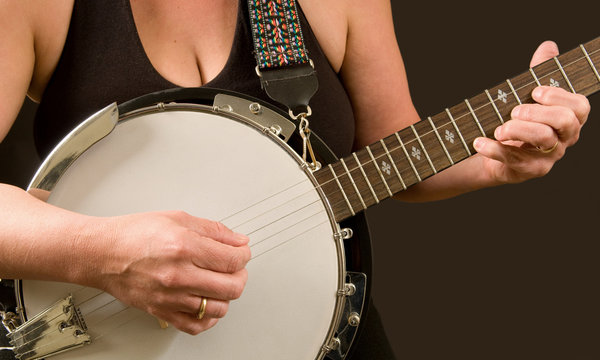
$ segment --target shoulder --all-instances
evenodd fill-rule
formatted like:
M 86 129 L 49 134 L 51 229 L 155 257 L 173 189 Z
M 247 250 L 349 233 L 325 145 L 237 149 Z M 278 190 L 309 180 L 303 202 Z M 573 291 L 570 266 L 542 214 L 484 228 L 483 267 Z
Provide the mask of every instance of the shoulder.
M 26 67 L 32 61 L 30 85 L 26 92 L 33 98 L 38 100 L 60 56 L 67 34 L 74 2 L 73 0 L 0 0 L 0 29 L 4 35 L 3 58 L 7 63 L 12 63 L 11 67 Z
M 298 0 L 299 3 L 323 51 L 327 57 L 333 69 L 337 72 L 340 70 L 346 49 L 346 40 L 348 28 L 347 3 L 345 0 Z
M 352 103 L 356 121 L 356 133 L 355 146 L 363 146 L 406 126 L 419 119 L 411 100 L 403 62 L 395 34 L 390 0 L 299 0 L 318 40 L 334 69 L 338 70 Z M 404 114 L 400 117 L 394 116 L 398 113 Z

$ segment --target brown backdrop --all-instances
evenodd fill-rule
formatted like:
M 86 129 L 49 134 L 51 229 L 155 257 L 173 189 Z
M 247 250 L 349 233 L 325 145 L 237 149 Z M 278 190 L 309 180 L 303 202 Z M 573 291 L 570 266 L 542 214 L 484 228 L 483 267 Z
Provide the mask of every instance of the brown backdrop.
M 596 185 L 599 125 L 600 94 L 591 99 L 594 110 L 578 144 L 559 162 L 548 176 L 522 184 L 490 189 L 435 203 L 405 204 L 389 201 L 369 211 L 374 243 L 375 265 L 374 296 L 398 357 L 402 359 L 581 359 L 600 359 L 599 338 L 598 255 L 600 248 L 594 226 L 600 215 L 600 196 Z M 503 1 L 403 2 L 393 0 L 398 39 L 405 61 L 414 102 L 422 116 L 432 115 L 527 69 L 530 56 L 540 41 L 555 39 L 564 51 L 600 35 L 597 14 L 587 7 L 590 2 L 578 0 L 551 7 L 545 2 Z M 31 117 L 34 107 L 27 102 L 14 128 L 0 147 L 0 181 L 26 186 L 38 162 L 31 145 Z

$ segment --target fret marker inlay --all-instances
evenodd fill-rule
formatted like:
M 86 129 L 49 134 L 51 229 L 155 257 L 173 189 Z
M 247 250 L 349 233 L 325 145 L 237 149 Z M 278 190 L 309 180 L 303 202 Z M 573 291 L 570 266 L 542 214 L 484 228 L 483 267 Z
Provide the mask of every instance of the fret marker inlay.
M 383 139 L 380 139 L 380 144 L 381 144 L 383 149 L 384 149 L 387 156 L 390 161 L 391 165 L 392 165 L 397 176 L 400 181 L 403 188 L 404 190 L 408 189 L 392 157 L 390 152 L 387 147 Z M 383 160 L 382 162 L 382 166 L 384 164 Z M 388 175 L 390 175 L 389 172 Z
M 455 136 L 454 133 L 449 130 L 446 130 L 445 133 L 445 140 L 451 143 L 452 144 L 454 144 L 454 140 Z
M 494 100 L 492 98 L 490 93 L 486 88 L 485 92 L 490 102 L 490 103 L 493 107 L 501 123 L 504 124 L 504 121 L 496 105 Z
M 393 193 L 388 185 L 382 172 L 381 171 L 380 167 L 379 167 L 375 158 L 369 146 L 366 146 L 366 149 L 375 167 L 381 178 L 390 197 L 393 196 Z
M 507 94 L 505 92 L 500 89 L 498 89 L 498 95 L 497 99 L 502 101 L 503 103 L 507 103 Z
M 454 165 L 454 162 L 441 138 L 437 128 L 430 117 L 428 117 L 428 120 L 436 135 L 440 144 L 442 147 L 451 165 Z M 446 134 L 450 133 L 447 129 Z M 452 144 L 453 142 L 453 135 L 452 133 Z
M 462 142 L 465 148 L 468 155 L 471 156 L 472 154 L 463 137 L 453 117 L 448 108 L 445 109 L 445 110 L 450 119 Z

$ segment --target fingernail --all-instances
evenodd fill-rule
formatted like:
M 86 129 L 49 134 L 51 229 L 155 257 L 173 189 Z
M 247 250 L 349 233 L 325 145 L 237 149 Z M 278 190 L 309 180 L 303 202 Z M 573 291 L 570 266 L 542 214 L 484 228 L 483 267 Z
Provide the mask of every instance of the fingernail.
M 536 100 L 540 98 L 542 96 L 543 90 L 541 87 L 536 87 L 532 92 L 532 96 L 534 100 Z
M 511 118 L 514 119 L 519 117 L 520 109 L 521 109 L 518 105 L 517 107 L 513 108 L 511 112 Z
M 476 138 L 473 143 L 474 148 L 479 152 L 479 151 L 483 149 L 484 145 L 484 140 L 481 138 Z
M 238 233 L 234 233 L 234 237 L 241 242 L 248 242 L 249 240 L 249 238 L 245 235 Z
M 501 134 L 501 130 L 500 127 L 497 127 L 494 132 L 494 136 L 497 140 L 499 138 Z

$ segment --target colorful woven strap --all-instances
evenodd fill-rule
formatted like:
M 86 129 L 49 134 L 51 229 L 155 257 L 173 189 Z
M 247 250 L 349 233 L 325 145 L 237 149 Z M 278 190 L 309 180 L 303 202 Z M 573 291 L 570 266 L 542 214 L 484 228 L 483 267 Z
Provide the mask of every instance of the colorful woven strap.
M 293 65 L 308 63 L 309 59 L 305 48 L 295 0 L 248 0 L 250 17 L 256 58 L 259 69 L 271 69 Z

